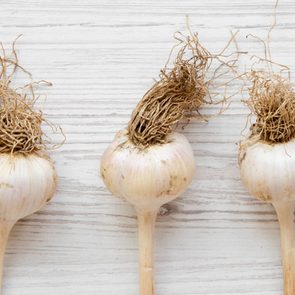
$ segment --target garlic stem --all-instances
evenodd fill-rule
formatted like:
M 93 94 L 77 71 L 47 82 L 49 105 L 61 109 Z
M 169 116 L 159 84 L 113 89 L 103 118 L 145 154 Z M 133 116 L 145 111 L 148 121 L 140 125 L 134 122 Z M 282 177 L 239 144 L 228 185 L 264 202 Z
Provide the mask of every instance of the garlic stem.
M 277 213 L 280 226 L 281 238 L 282 260 L 283 265 L 284 287 L 284 295 L 295 295 L 295 273 L 293 252 L 294 250 L 294 216 L 293 218 L 294 212 L 294 201 L 288 201 L 290 202 L 283 201 L 285 202 L 277 202 L 273 204 Z
M 155 295 L 154 272 L 154 260 L 153 253 L 154 235 L 155 223 L 158 210 L 151 211 L 147 210 L 137 210 L 138 222 L 138 231 L 139 245 L 140 267 L 140 295 Z
M 4 265 L 4 259 L 5 251 L 9 235 L 11 230 L 13 226 L 13 224 L 5 222 L 2 221 L 0 224 L 0 294 L 2 294 L 1 288 L 2 288 L 3 271 Z

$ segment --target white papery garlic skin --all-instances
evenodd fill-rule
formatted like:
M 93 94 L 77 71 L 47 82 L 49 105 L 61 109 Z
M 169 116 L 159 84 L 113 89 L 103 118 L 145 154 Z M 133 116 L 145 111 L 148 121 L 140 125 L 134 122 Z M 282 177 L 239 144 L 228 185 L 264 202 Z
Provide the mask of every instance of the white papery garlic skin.
M 249 145 L 245 144 L 241 145 L 239 156 L 241 179 L 252 195 L 261 200 L 274 203 L 277 201 L 288 201 L 295 200 L 295 139 L 286 143 L 277 143 L 272 145 L 261 141 Z
M 109 190 L 116 196 L 124 198 L 138 209 L 144 208 L 145 210 L 149 208 L 152 210 L 160 208 L 160 206 L 178 197 L 187 187 L 191 183 L 195 170 L 195 162 L 192 149 L 186 137 L 180 134 L 175 132 L 169 135 L 166 143 L 151 146 L 143 150 L 138 149 L 133 143 L 128 140 L 127 130 L 121 130 L 104 153 L 101 162 L 101 174 L 104 181 Z
M 18 220 L 37 211 L 47 203 L 52 198 L 56 188 L 56 173 L 53 165 L 51 161 L 48 157 L 34 153 L 26 155 L 18 154 L 0 153 L 0 220 L 2 221 L 14 223 Z

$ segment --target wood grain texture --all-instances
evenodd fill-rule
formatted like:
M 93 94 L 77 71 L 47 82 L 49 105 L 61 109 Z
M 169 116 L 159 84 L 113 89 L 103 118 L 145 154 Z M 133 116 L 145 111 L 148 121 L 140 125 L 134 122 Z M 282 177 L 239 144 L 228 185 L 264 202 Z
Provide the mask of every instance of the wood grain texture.
M 47 95 L 47 100 L 39 102 L 50 120 L 61 125 L 67 137 L 67 142 L 61 149 L 51 152 L 59 175 L 58 193 L 51 203 L 41 211 L 19 222 L 12 232 L 5 259 L 4 295 L 76 295 L 80 294 L 93 295 L 138 295 L 137 234 L 135 213 L 128 205 L 112 197 L 103 184 L 98 172 L 100 157 L 117 130 L 125 126 L 132 110 L 163 66 L 173 42 L 173 32 L 185 29 L 185 15 L 190 14 L 192 30 L 197 30 L 204 45 L 215 53 L 228 41 L 230 30 L 240 30 L 238 41 L 241 48 L 259 55 L 262 51 L 259 44 L 244 37 L 249 33 L 265 36 L 269 27 L 274 3 L 269 0 L 141 0 L 84 0 L 1 0 L 0 5 L 0 38 L 7 49 L 17 35 L 24 34 L 18 43 L 19 56 L 23 66 L 33 73 L 35 79 L 46 79 L 53 82 L 53 87 L 39 89 Z M 240 102 L 240 97 L 236 97 L 227 111 L 207 124 L 194 122 L 184 131 L 192 144 L 197 162 L 197 172 L 193 183 L 183 196 L 167 206 L 165 213 L 157 218 L 156 243 L 156 279 L 158 295 L 223 295 L 227 294 L 268 295 L 282 294 L 282 279 L 278 222 L 272 207 L 252 199 L 240 182 L 237 160 L 237 143 L 248 112 Z M 278 25 L 273 34 L 273 57 L 295 70 L 294 55 L 295 1 L 281 0 L 278 12 Z M 22 75 L 17 75 L 16 84 L 24 82 Z

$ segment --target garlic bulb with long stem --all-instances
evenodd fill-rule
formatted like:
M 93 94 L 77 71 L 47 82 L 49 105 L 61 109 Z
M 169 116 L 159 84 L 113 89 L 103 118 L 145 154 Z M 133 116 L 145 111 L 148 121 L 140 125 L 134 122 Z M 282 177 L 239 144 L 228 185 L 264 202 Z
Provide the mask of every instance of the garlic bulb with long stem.
M 3 265 L 3 260 L 5 249 L 10 231 L 14 225 L 18 220 L 31 214 L 39 210 L 50 201 L 56 189 L 56 174 L 51 160 L 46 156 L 36 152 L 26 155 L 20 154 L 16 155 L 12 155 L 8 153 L 0 153 L 0 231 L 1 229 L 0 238 L 0 283 L 2 279 Z
M 121 197 L 133 205 L 136 211 L 138 220 L 140 259 L 140 265 L 141 295 L 149 295 L 154 294 L 153 263 L 153 236 L 156 217 L 159 210 L 162 205 L 174 199 L 184 191 L 192 180 L 195 169 L 195 163 L 193 153 L 190 145 L 185 136 L 174 132 L 168 136 L 168 142 L 165 144 L 152 146 L 142 151 L 128 139 L 127 130 L 122 130 L 116 136 L 114 140 L 104 153 L 101 162 L 101 173 L 107 187 L 116 196 Z
M 12 49 L 12 58 L 8 58 L 3 48 L 3 56 L 0 56 L 0 66 L 1 70 L 0 77 L 0 289 L 2 285 L 3 263 L 5 250 L 10 231 L 14 225 L 18 220 L 31 214 L 39 210 L 52 198 L 56 188 L 56 173 L 52 162 L 45 151 L 46 147 L 41 126 L 42 122 L 49 122 L 44 119 L 42 112 L 34 110 L 34 104 L 36 100 L 34 92 L 35 81 L 30 83 L 21 88 L 19 92 L 10 87 L 12 77 L 18 68 L 20 68 L 30 75 L 29 73 L 19 66 L 14 43 Z
M 294 111 L 295 107 L 295 93 L 289 79 L 284 78 L 279 74 L 275 74 L 261 71 L 257 72 L 253 71 L 248 75 L 253 84 L 250 88 L 250 97 L 247 103 L 251 110 L 256 116 L 256 122 L 252 125 L 250 136 L 240 143 L 239 159 L 241 178 L 243 182 L 251 194 L 260 200 L 270 203 L 274 206 L 280 226 L 283 269 L 284 281 L 284 295 L 295 295 L 294 226 L 295 182 L 295 115 Z
M 101 161 L 101 175 L 107 187 L 114 195 L 122 198 L 131 204 L 135 209 L 138 218 L 140 277 L 140 295 L 155 295 L 153 259 L 153 239 L 156 217 L 159 210 L 162 205 L 173 200 L 186 190 L 193 178 L 195 170 L 195 163 L 192 149 L 186 137 L 176 132 L 175 127 L 179 121 L 198 115 L 200 105 L 214 103 L 209 91 L 209 84 L 217 77 L 222 76 L 221 70 L 225 66 L 227 72 L 233 68 L 235 60 L 223 64 L 219 55 L 213 57 L 199 42 L 197 34 L 192 34 L 188 37 L 181 35 L 176 37 L 182 46 L 178 52 L 174 65 L 171 69 L 166 68 L 161 71 L 160 78 L 144 96 L 133 112 L 127 128 L 118 132 L 113 141 L 103 154 Z M 215 70 L 213 79 L 207 79 L 206 75 L 213 59 L 222 64 Z
M 285 295 L 295 295 L 295 272 L 294 255 L 295 251 L 294 238 L 294 220 L 295 188 L 295 141 L 292 140 L 286 143 L 270 144 L 266 142 L 259 141 L 249 146 L 242 147 L 240 151 L 240 160 L 241 178 L 251 194 L 260 200 L 271 203 L 275 208 L 278 218 L 280 226 L 283 267 Z
M 276 212 L 280 228 L 284 289 L 284 295 L 295 295 L 295 242 L 294 237 L 295 181 L 295 93 L 294 86 L 291 82 L 289 67 L 273 61 L 270 46 L 271 34 L 277 23 L 277 8 L 280 0 L 275 0 L 273 23 L 268 32 L 266 43 L 259 36 L 249 35 L 263 44 L 264 52 L 264 57 L 252 56 L 255 60 L 250 71 L 243 74 L 251 85 L 248 89 L 249 98 L 244 101 L 251 110 L 251 115 L 255 115 L 256 119 L 255 123 L 251 125 L 249 136 L 240 143 L 239 156 L 239 163 L 242 181 L 253 196 L 262 201 L 272 204 Z

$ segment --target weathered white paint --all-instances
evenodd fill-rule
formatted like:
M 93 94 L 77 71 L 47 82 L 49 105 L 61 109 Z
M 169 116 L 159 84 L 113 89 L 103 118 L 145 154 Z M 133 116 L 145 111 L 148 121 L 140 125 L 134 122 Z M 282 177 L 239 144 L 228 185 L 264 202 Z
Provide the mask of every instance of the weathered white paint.
M 230 30 L 240 29 L 239 44 L 243 50 L 251 49 L 253 53 L 262 53 L 259 44 L 245 38 L 248 33 L 266 36 L 274 3 L 269 0 L 213 0 L 145 0 L 141 1 L 71 0 L 1 0 L 0 5 L 0 37 L 6 48 L 19 33 L 25 34 L 18 43 L 19 57 L 24 67 L 31 71 L 36 79 L 46 79 L 53 82 L 54 87 L 39 90 L 48 95 L 46 103 L 40 102 L 49 118 L 62 126 L 67 136 L 67 143 L 61 148 L 51 153 L 59 175 L 59 186 L 57 195 L 46 209 L 19 222 L 12 232 L 7 251 L 3 295 L 76 295 L 80 294 L 93 295 L 138 295 L 137 244 L 135 212 L 128 205 L 112 197 L 103 184 L 98 172 L 100 156 L 117 131 L 125 126 L 133 107 L 152 83 L 152 78 L 157 76 L 173 43 L 173 31 L 185 29 L 185 14 L 189 14 L 193 31 L 197 29 L 205 46 L 216 53 L 228 40 Z M 237 97 L 227 112 L 207 124 L 195 123 L 184 130 L 193 147 L 197 163 L 197 172 L 192 185 L 186 193 L 167 207 L 166 213 L 157 219 L 156 248 L 156 279 L 158 295 L 223 295 L 227 294 L 277 295 L 282 293 L 282 281 L 278 224 L 273 208 L 250 197 L 241 183 L 237 163 L 237 142 L 244 126 L 247 110 Z M 295 1 L 282 0 L 278 12 L 278 26 L 273 35 L 273 57 L 295 69 L 293 56 L 295 50 L 294 27 Z M 17 75 L 17 83 L 23 82 L 22 75 Z

